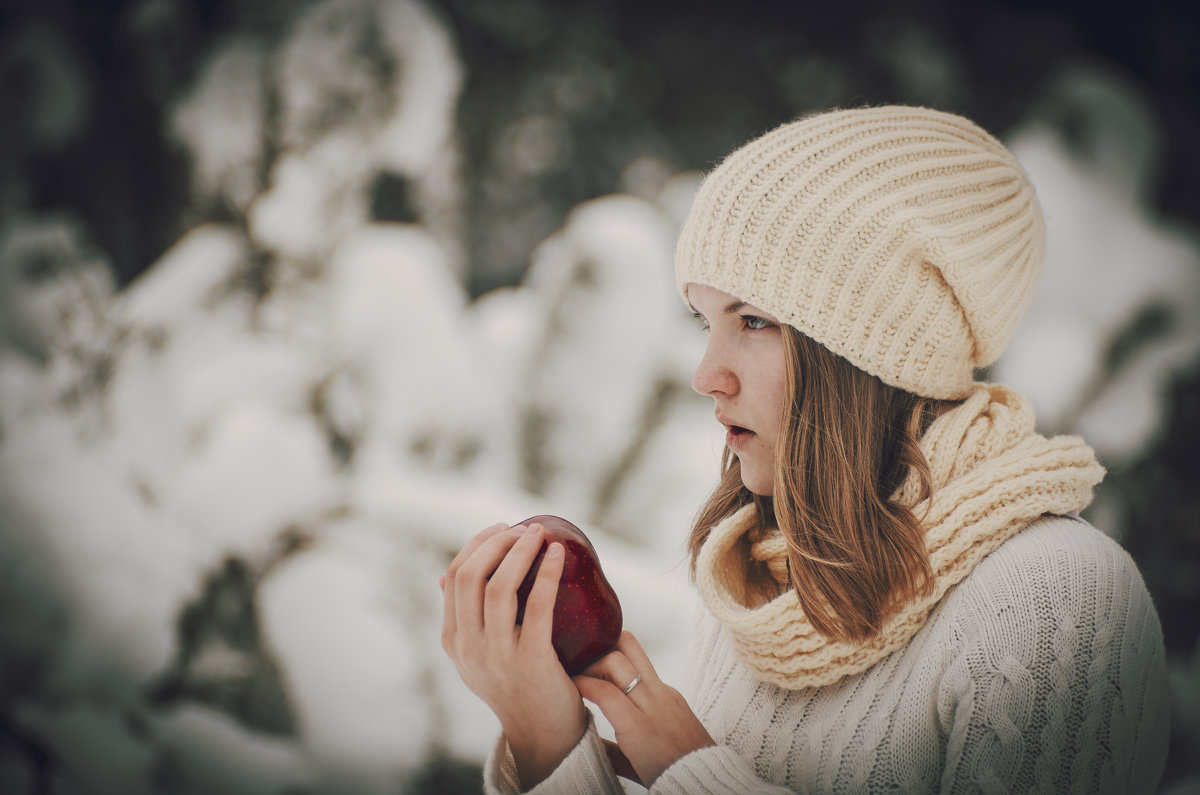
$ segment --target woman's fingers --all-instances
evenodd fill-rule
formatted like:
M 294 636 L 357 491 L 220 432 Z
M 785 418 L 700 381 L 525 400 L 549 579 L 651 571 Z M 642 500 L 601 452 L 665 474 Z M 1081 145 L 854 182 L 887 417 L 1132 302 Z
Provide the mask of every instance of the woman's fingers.
M 518 605 L 517 593 L 543 544 L 544 530 L 540 524 L 532 524 L 528 528 L 520 526 L 512 528 L 510 532 L 519 537 L 490 576 L 485 588 L 484 603 L 484 631 L 495 635 L 494 641 L 513 636 Z
M 452 560 L 446 572 L 438 579 L 443 596 L 443 617 L 442 640 L 443 650 L 452 655 L 452 645 L 458 629 L 456 598 L 456 579 L 459 569 L 482 544 L 490 538 L 508 529 L 507 525 L 501 523 L 489 527 L 474 536 Z
M 480 546 L 490 538 L 510 528 L 505 523 L 497 523 L 483 530 L 470 539 L 458 553 L 449 565 L 447 573 L 448 579 L 452 579 L 458 570 L 474 553 Z
M 630 631 L 626 630 L 620 634 L 616 649 L 589 666 L 583 673 L 589 676 L 600 678 L 617 687 L 623 695 L 633 698 L 638 689 L 648 684 L 661 684 L 654 666 L 636 638 Z M 639 675 L 638 683 L 630 687 Z
M 616 650 L 609 653 L 572 680 L 581 696 L 598 707 L 613 727 L 620 750 L 644 786 L 652 786 L 657 777 L 674 762 L 696 749 L 712 745 L 713 740 L 681 694 L 660 680 L 644 651 L 631 633 L 623 632 Z
M 545 559 L 535 583 L 526 617 L 546 640 L 542 642 L 522 642 L 538 634 L 516 626 L 517 592 L 541 546 L 545 532 L 539 527 L 509 527 L 498 524 L 474 537 L 455 558 L 440 582 L 444 597 L 443 646 L 467 687 L 485 701 L 499 719 L 522 781 L 532 785 L 542 780 L 568 755 L 586 729 L 587 708 L 559 662 L 549 640 L 558 581 L 564 561 L 560 544 Z
M 649 677 L 636 667 L 626 654 L 618 649 L 609 653 L 590 665 L 583 671 L 583 675 L 595 679 L 602 680 L 615 688 L 621 696 L 632 697 Z M 630 689 L 626 691 L 639 675 L 643 677 Z
M 579 674 L 572 678 L 578 692 L 586 700 L 595 703 L 614 727 L 631 724 L 638 720 L 640 711 L 631 698 L 625 695 L 620 688 L 607 679 L 585 674 Z
M 484 607 L 485 593 L 489 579 L 521 536 L 520 527 L 512 530 L 502 530 L 487 537 L 456 570 L 452 570 L 453 586 L 455 590 L 454 600 L 455 620 L 458 631 L 474 634 L 483 633 L 485 620 Z
M 648 704 L 650 697 L 648 688 L 655 686 L 658 680 L 650 666 L 640 671 L 622 651 L 618 650 L 609 653 L 585 669 L 583 673 L 572 678 L 582 697 L 598 706 L 614 726 L 624 725 L 637 720 L 642 707 Z
M 638 672 L 642 673 L 645 678 L 656 682 L 660 681 L 655 669 L 648 656 L 634 635 L 629 630 L 623 630 L 618 640 L 617 648 L 629 661 Z
M 554 606 L 557 598 L 558 587 L 565 560 L 564 546 L 559 541 L 550 544 L 541 564 L 526 602 L 521 637 L 531 639 L 537 643 L 550 644 L 552 635 Z

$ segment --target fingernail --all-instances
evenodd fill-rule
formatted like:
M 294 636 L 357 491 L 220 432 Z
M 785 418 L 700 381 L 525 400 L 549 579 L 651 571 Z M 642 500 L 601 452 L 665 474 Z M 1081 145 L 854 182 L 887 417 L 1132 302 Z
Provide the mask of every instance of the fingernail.
M 546 554 L 549 556 L 561 556 L 565 550 L 560 542 L 554 542 L 550 544 Z

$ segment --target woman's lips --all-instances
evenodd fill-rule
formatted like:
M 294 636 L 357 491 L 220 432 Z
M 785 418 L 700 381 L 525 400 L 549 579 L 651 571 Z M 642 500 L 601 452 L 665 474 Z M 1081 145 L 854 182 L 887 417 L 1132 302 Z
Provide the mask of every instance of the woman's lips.
M 753 435 L 753 432 L 739 426 L 727 426 L 726 444 L 732 451 L 737 452 L 746 446 Z
M 716 420 L 727 429 L 726 442 L 727 447 L 732 451 L 737 452 L 745 447 L 749 442 L 754 433 L 750 430 L 733 422 L 718 409 L 715 413 Z

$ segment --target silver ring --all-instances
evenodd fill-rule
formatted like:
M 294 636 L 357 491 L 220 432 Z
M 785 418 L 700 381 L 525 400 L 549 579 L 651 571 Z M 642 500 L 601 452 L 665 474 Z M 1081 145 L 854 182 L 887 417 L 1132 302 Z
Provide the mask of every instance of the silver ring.
M 623 694 L 628 695 L 642 680 L 642 675 L 638 674 L 628 685 L 623 688 Z

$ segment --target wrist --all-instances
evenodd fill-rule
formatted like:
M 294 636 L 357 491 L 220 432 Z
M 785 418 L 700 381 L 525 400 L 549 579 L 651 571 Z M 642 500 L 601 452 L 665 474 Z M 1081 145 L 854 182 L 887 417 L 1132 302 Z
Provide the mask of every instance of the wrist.
M 502 731 L 515 764 L 522 790 L 530 789 L 548 778 L 576 747 L 588 729 L 587 713 L 584 709 L 574 727 L 537 725 L 527 725 L 523 722 L 502 722 Z

